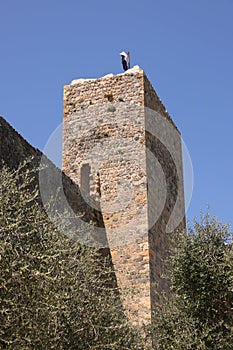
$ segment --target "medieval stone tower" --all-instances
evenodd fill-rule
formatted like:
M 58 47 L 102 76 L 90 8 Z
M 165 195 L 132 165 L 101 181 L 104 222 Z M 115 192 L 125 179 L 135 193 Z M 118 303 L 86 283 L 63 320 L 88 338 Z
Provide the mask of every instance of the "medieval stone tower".
M 89 244 L 100 248 L 109 246 L 124 306 L 132 318 L 146 322 L 150 320 L 154 304 L 159 298 L 157 293 L 167 287 L 162 276 L 164 268 L 164 259 L 168 251 L 169 236 L 185 226 L 185 219 L 182 158 L 180 133 L 148 80 L 143 70 L 136 66 L 122 74 L 114 75 L 110 74 L 99 79 L 81 79 L 75 80 L 64 88 L 63 151 L 63 171 L 80 186 L 83 196 L 88 204 L 102 212 L 105 229 L 97 226 Z

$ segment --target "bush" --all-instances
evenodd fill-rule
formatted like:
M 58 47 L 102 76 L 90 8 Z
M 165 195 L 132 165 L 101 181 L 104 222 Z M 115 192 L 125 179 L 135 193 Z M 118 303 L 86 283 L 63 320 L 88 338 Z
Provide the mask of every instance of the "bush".
M 0 326 L 0 349 L 25 349 L 86 349 L 143 349 L 141 338 L 137 335 L 137 331 L 132 329 L 124 315 L 117 290 L 109 287 L 109 276 L 113 273 L 109 269 L 109 263 L 102 258 L 98 251 L 81 246 L 60 234 L 58 230 L 49 220 L 38 200 L 38 190 L 32 186 L 35 182 L 34 173 L 28 169 L 27 162 L 17 170 L 11 170 L 5 166 L 0 170 L 0 238 L 1 242 L 0 253 L 0 291 L 1 303 Z M 101 258 L 101 270 L 99 262 Z
M 202 218 L 201 223 L 195 222 L 193 229 L 189 228 L 188 235 L 179 235 L 178 242 L 175 238 L 170 260 L 170 278 L 173 293 L 169 300 L 165 300 L 163 305 L 157 307 L 155 316 L 157 320 L 153 327 L 153 336 L 158 349 L 166 349 L 182 350 L 191 349 L 228 350 L 233 349 L 233 259 L 232 233 L 228 226 L 221 224 L 214 219 L 207 215 Z

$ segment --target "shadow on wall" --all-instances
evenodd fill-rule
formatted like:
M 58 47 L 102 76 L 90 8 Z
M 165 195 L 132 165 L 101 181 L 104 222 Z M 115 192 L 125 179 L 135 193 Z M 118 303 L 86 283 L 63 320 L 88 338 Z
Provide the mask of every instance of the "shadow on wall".
M 19 165 L 27 160 L 31 160 L 28 163 L 31 168 L 35 170 L 35 180 L 32 186 L 40 188 L 43 187 L 43 201 L 40 192 L 38 200 L 39 200 L 41 204 L 48 204 L 54 200 L 54 194 L 56 194 L 56 211 L 62 215 L 64 211 L 64 205 L 62 197 L 65 197 L 73 214 L 79 217 L 81 222 L 90 223 L 89 227 L 94 226 L 102 228 L 102 233 L 104 228 L 104 224 L 101 212 L 88 205 L 82 195 L 79 186 L 72 181 L 66 174 L 59 169 L 39 150 L 30 145 L 20 134 L 9 125 L 4 118 L 0 116 L 0 168 L 4 164 L 8 165 L 11 169 L 16 169 Z M 100 250 L 104 256 L 110 255 L 109 248 L 104 248 Z M 43 167 L 41 170 L 41 159 L 43 159 Z M 62 188 L 56 188 L 60 182 Z M 40 187 L 39 184 L 39 177 L 40 179 Z

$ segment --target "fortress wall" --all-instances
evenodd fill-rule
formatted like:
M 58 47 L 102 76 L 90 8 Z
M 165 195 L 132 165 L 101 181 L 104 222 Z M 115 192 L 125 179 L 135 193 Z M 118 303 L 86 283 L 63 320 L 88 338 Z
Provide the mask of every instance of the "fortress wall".
M 63 170 L 78 184 L 86 183 L 82 176 L 82 167 L 89 167 L 90 188 L 82 186 L 81 191 L 85 192 L 84 196 L 90 204 L 100 209 L 102 213 L 118 283 L 124 299 L 124 290 L 132 288 L 135 293 L 131 293 L 131 299 L 128 294 L 123 304 L 133 319 L 140 319 L 146 322 L 150 322 L 152 306 L 157 300 L 156 293 L 166 287 L 161 277 L 164 266 L 164 258 L 168 250 L 167 227 L 170 218 L 177 201 L 177 180 L 181 189 L 178 206 L 184 217 L 183 185 L 180 135 L 176 127 L 143 71 L 139 67 L 135 67 L 122 74 L 110 75 L 96 79 L 79 79 L 64 87 L 63 151 Z M 177 162 L 178 170 L 172 166 Z M 174 161 L 172 155 L 176 154 Z
M 91 183 L 90 194 L 90 202 L 94 198 L 101 208 L 118 284 L 121 289 L 123 299 L 126 291 L 125 307 L 130 313 L 131 317 L 139 318 L 144 321 L 150 320 L 150 286 L 148 249 L 147 206 L 146 162 L 145 141 L 144 113 L 143 104 L 144 97 L 143 86 L 143 71 L 139 69 L 130 73 L 104 77 L 99 79 L 74 81 L 64 88 L 63 154 L 63 170 L 77 183 L 81 183 L 80 164 L 89 164 L 92 178 L 97 179 Z M 134 289 L 134 296 L 130 298 L 129 290 Z M 95 188 L 98 179 L 100 186 L 99 191 Z M 88 194 L 84 197 L 88 199 Z
M 32 157 L 31 166 L 37 168 L 43 159 L 47 167 L 36 173 L 35 187 L 40 184 L 40 201 L 48 203 L 55 194 L 54 207 L 62 215 L 67 208 L 72 218 L 71 222 L 81 244 L 87 244 L 100 248 L 103 255 L 109 256 L 110 251 L 123 304 L 133 322 L 150 322 L 155 303 L 159 300 L 158 293 L 167 290 L 168 283 L 161 277 L 166 267 L 165 262 L 169 249 L 169 237 L 177 231 L 185 228 L 182 156 L 180 133 L 143 71 L 137 66 L 122 74 L 110 75 L 96 79 L 79 79 L 64 87 L 63 152 L 63 172 L 19 135 L 4 119 L 0 116 L 0 166 L 4 162 L 14 169 L 28 157 Z M 61 185 L 59 193 L 56 192 Z
M 149 236 L 149 251 L 151 271 L 151 289 L 152 311 L 154 303 L 161 298 L 156 291 L 163 291 L 168 289 L 168 280 L 161 278 L 166 270 L 166 261 L 169 251 L 170 236 L 185 229 L 185 213 L 184 190 L 181 137 L 179 131 L 166 109 L 153 88 L 146 75 L 144 78 L 144 88 L 145 94 L 144 96 L 145 112 L 146 137 L 148 188 L 148 214 Z
M 29 159 L 31 161 L 26 165 L 36 169 L 35 176 L 35 182 L 31 185 L 38 187 L 39 191 L 39 200 L 41 204 L 52 203 L 55 205 L 54 210 L 56 210 L 62 215 L 67 206 L 70 208 L 74 216 L 78 214 L 81 221 L 87 224 L 91 222 L 91 228 L 94 225 L 102 227 L 104 231 L 104 226 L 101 213 L 88 206 L 82 196 L 78 185 L 74 182 L 43 155 L 43 153 L 29 144 L 4 118 L 0 116 L 0 166 L 7 164 L 11 169 L 15 169 L 22 163 Z M 80 230 L 79 226 L 75 224 L 74 229 Z M 41 165 L 43 170 L 39 171 Z

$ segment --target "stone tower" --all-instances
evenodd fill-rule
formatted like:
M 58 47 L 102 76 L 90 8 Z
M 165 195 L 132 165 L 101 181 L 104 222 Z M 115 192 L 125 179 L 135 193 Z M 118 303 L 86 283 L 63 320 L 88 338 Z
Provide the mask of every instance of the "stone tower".
M 164 260 L 168 251 L 169 237 L 176 230 L 185 228 L 185 217 L 181 142 L 180 133 L 148 80 L 143 70 L 136 66 L 122 74 L 114 75 L 110 74 L 99 79 L 79 79 L 64 87 L 63 151 L 63 171 L 79 185 L 87 203 L 102 212 L 105 228 L 96 227 L 94 237 L 89 243 L 101 249 L 101 244 L 110 248 L 113 263 L 124 306 L 133 320 L 150 321 L 154 303 L 159 299 L 158 292 L 167 288 L 162 276 L 164 269 Z M 107 241 L 102 237 L 106 229 Z

